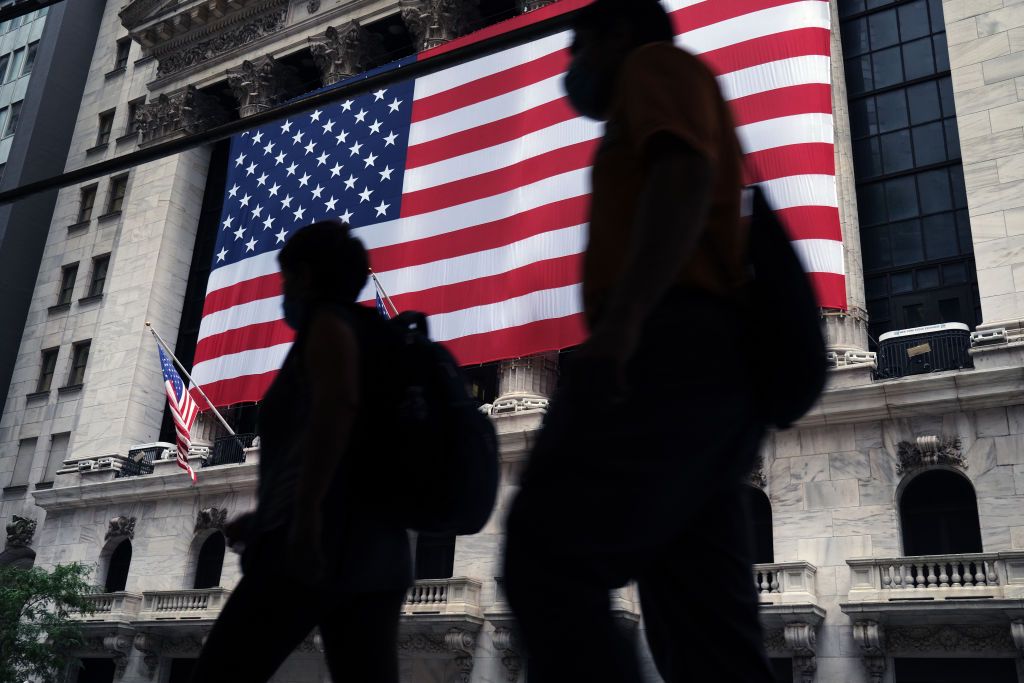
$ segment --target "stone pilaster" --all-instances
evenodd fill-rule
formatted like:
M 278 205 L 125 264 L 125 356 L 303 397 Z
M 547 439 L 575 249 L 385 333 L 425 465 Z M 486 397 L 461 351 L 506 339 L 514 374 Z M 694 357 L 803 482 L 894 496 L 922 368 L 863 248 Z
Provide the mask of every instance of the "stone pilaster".
M 830 3 L 832 15 L 831 48 L 832 56 L 832 92 L 835 141 L 834 147 L 838 206 L 843 240 L 847 306 L 847 312 L 826 312 L 825 319 L 827 348 L 843 358 L 847 351 L 862 352 L 868 349 L 866 308 L 855 177 L 852 153 L 851 132 L 837 3 Z
M 546 408 L 557 384 L 558 374 L 558 353 L 548 353 L 518 359 L 502 361 L 499 372 L 499 395 L 492 407 L 493 416 L 532 410 L 541 410 Z
M 200 91 L 190 85 L 171 93 L 159 95 L 155 100 L 140 106 L 136 114 L 136 123 L 142 137 L 143 143 L 179 134 L 192 134 L 226 122 L 229 117 L 227 112 L 216 97 Z
M 314 60 L 321 72 L 323 84 L 327 86 L 368 70 L 381 62 L 383 51 L 382 39 L 377 35 L 363 28 L 358 21 L 353 21 L 338 27 L 328 27 L 326 32 L 309 37 L 310 47 Z
M 299 77 L 295 70 L 267 55 L 254 60 L 244 60 L 240 66 L 227 70 L 228 83 L 240 105 L 239 112 L 242 118 L 267 110 L 299 93 Z
M 400 0 L 399 4 L 402 17 L 415 39 L 417 50 L 421 51 L 434 48 L 446 43 L 468 32 L 479 17 L 478 6 L 479 0 Z

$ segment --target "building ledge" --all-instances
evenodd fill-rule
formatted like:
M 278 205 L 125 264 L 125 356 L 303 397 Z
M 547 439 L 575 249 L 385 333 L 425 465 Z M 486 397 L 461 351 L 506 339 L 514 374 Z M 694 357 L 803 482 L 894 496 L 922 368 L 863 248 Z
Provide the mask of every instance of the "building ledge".
M 52 481 L 43 481 L 35 483 L 34 490 L 38 491 L 41 490 L 45 490 L 53 488 L 54 482 Z
M 83 388 L 84 384 L 78 383 L 80 384 L 62 386 L 58 388 L 58 395 L 65 395 L 74 393 L 79 392 Z
M 109 212 L 100 216 L 96 219 L 101 222 L 104 222 L 118 218 L 121 216 L 122 212 L 120 210 L 118 211 Z
M 87 229 L 91 222 L 91 220 L 85 220 L 69 225 L 67 229 L 69 234 L 81 231 Z
M 2 491 L 4 497 L 11 497 L 19 495 L 27 492 L 28 488 L 28 484 L 23 484 L 19 485 L 15 485 L 4 487 Z
M 94 302 L 99 301 L 103 298 L 103 292 L 98 294 L 92 295 L 80 298 L 78 301 L 79 304 L 86 304 Z
M 105 79 L 109 79 L 125 74 L 127 69 L 125 65 L 114 69 L 110 71 L 105 74 Z
M 71 306 L 71 301 L 66 303 L 53 305 L 48 308 L 47 311 L 49 314 L 53 314 L 68 311 Z
M 104 151 L 109 148 L 109 141 L 105 143 L 101 143 L 87 149 L 85 152 L 87 156 L 95 154 L 99 152 Z
M 139 138 L 138 130 L 134 132 L 130 132 L 118 137 L 115 141 L 115 144 L 119 145 L 123 143 L 128 141 L 137 142 Z
M 798 623 L 803 623 L 815 628 L 823 622 L 826 616 L 826 610 L 818 605 L 811 603 L 796 603 L 792 604 L 760 604 L 759 609 L 759 618 L 763 628 L 767 630 L 782 628 L 787 624 Z
M 33 401 L 49 397 L 51 391 L 47 390 L 48 391 L 40 391 L 34 392 L 27 394 L 26 399 L 28 401 Z

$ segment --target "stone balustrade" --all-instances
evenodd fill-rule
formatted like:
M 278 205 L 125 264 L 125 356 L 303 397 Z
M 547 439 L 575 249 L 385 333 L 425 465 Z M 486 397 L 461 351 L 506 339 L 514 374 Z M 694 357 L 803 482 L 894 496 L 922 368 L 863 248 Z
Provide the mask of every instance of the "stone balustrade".
M 808 562 L 799 561 L 786 563 L 757 564 L 753 566 L 753 577 L 759 600 L 763 604 L 817 603 L 815 581 L 816 567 Z
M 465 578 L 450 578 L 448 579 L 418 580 L 409 588 L 403 608 L 403 613 L 411 615 L 420 614 L 451 614 L 481 616 L 480 599 L 481 583 L 473 579 Z
M 206 589 L 161 591 L 148 591 L 143 593 L 143 603 L 138 619 L 146 621 L 158 621 L 184 619 L 192 620 L 199 619 L 215 619 L 231 591 L 219 587 Z
M 868 558 L 847 560 L 852 572 L 849 602 L 869 602 L 930 599 L 937 600 L 974 598 L 1019 599 L 1024 598 L 1024 551 L 991 553 L 935 555 L 897 558 Z
M 135 620 L 139 613 L 143 595 L 122 591 L 109 593 L 93 593 L 85 596 L 86 600 L 91 604 L 94 610 L 91 614 L 83 612 L 72 614 L 74 618 L 84 621 L 126 622 Z

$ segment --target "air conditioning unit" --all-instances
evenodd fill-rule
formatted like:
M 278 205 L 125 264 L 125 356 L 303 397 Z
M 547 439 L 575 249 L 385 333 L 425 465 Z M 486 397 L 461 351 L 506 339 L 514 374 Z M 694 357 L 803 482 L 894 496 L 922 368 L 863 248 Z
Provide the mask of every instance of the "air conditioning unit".
M 973 359 L 969 353 L 971 345 L 971 331 L 965 323 L 944 323 L 935 325 L 899 330 L 882 334 L 879 339 L 878 364 L 877 375 L 881 378 L 896 378 L 912 375 L 973 367 Z
M 118 470 L 122 469 L 123 463 L 120 458 L 110 457 L 105 457 L 97 460 L 93 469 L 113 469 Z
M 83 460 L 78 462 L 78 471 L 80 472 L 91 471 L 95 468 L 96 464 L 94 460 Z
M 137 463 L 143 461 L 151 463 L 159 459 L 166 459 L 174 457 L 175 444 L 164 442 L 155 442 L 151 443 L 135 445 L 130 447 L 128 453 L 128 459 L 133 462 Z M 170 454 L 166 453 L 170 449 Z

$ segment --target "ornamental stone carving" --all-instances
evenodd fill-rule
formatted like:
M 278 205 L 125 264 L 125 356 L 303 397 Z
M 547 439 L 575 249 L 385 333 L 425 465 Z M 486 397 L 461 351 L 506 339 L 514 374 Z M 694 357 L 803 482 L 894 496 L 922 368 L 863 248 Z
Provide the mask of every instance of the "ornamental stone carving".
M 499 395 L 491 407 L 491 414 L 500 415 L 531 410 L 545 410 L 549 404 L 549 398 L 554 393 L 559 374 L 558 357 L 556 353 L 549 353 L 517 359 L 502 361 L 499 370 Z
M 765 488 L 767 484 L 767 480 L 764 471 L 764 459 L 763 455 L 759 455 L 752 470 L 750 477 L 750 481 L 752 485 L 761 489 Z
M 872 683 L 881 683 L 886 669 L 885 642 L 885 633 L 882 625 L 875 621 L 866 620 L 853 623 L 853 637 L 861 651 L 865 668 Z
M 399 5 L 403 20 L 414 37 L 418 51 L 430 49 L 444 44 L 470 31 L 479 19 L 478 0 L 400 0 Z
M 38 523 L 34 520 L 17 515 L 13 515 L 11 524 L 6 525 L 7 539 L 6 543 L 7 547 L 28 547 L 31 543 Z
M 243 118 L 267 110 L 299 93 L 299 78 L 296 70 L 267 55 L 254 60 L 244 60 L 240 66 L 227 70 L 228 83 L 240 106 L 239 113 Z
M 492 641 L 494 648 L 501 656 L 501 661 L 506 671 L 508 682 L 514 683 L 518 680 L 522 667 L 522 660 L 518 644 L 511 630 L 504 627 L 499 627 L 492 633 Z
M 153 679 L 159 664 L 161 649 L 161 640 L 153 635 L 142 633 L 138 633 L 134 639 L 134 648 L 144 654 L 143 661 L 148 678 Z
M 475 635 L 471 631 L 458 628 L 451 628 L 445 634 L 419 633 L 400 635 L 398 642 L 399 653 L 416 655 L 429 654 L 438 654 L 453 655 L 456 668 L 454 679 L 457 683 L 469 683 L 473 666 L 473 655 L 476 643 Z
M 793 653 L 793 660 L 794 666 L 800 673 L 802 683 L 812 683 L 816 669 L 816 631 L 812 625 L 802 622 L 784 624 L 783 634 L 787 649 Z
M 910 653 L 922 653 L 940 651 L 952 653 L 956 652 L 981 653 L 1014 652 L 1015 646 L 1012 630 L 1008 631 L 1003 625 L 944 625 L 942 626 L 900 627 L 890 628 L 886 634 L 886 647 L 889 652 Z
M 161 653 L 165 656 L 194 656 L 200 652 L 205 641 L 205 637 L 201 638 L 195 635 L 190 635 L 181 637 L 171 637 L 163 639 L 161 646 Z
M 194 532 L 210 529 L 223 530 L 226 523 L 227 515 L 227 509 L 212 507 L 201 509 L 197 514 Z
M 125 671 L 128 660 L 132 647 L 132 641 L 128 636 L 115 634 L 103 637 L 103 649 L 113 657 L 115 668 L 115 678 L 121 678 Z
M 139 107 L 136 114 L 136 125 L 142 136 L 143 142 L 147 142 L 179 133 L 195 133 L 222 124 L 229 119 L 228 113 L 217 98 L 201 91 L 190 85 L 171 93 L 159 95 L 156 99 Z
M 1018 619 L 1011 622 L 1011 636 L 1014 644 L 1018 652 L 1019 656 L 1024 657 L 1024 620 Z
M 308 13 L 312 14 L 318 11 L 321 5 L 320 0 L 308 0 L 306 7 Z
M 962 452 L 961 439 L 954 437 L 924 436 L 917 438 L 916 443 L 900 442 L 897 447 L 897 474 L 902 475 L 914 470 L 930 466 L 942 464 L 967 469 L 967 463 Z
M 135 517 L 118 516 L 113 518 L 109 522 L 108 529 L 105 535 L 105 540 L 109 540 L 113 538 L 126 537 L 129 539 L 134 539 L 134 532 L 136 521 Z
M 383 61 L 383 41 L 381 37 L 363 28 L 358 21 L 352 21 L 339 27 L 328 27 L 326 32 L 309 37 L 310 48 L 313 58 L 321 72 L 323 84 L 327 86 L 366 71 Z

